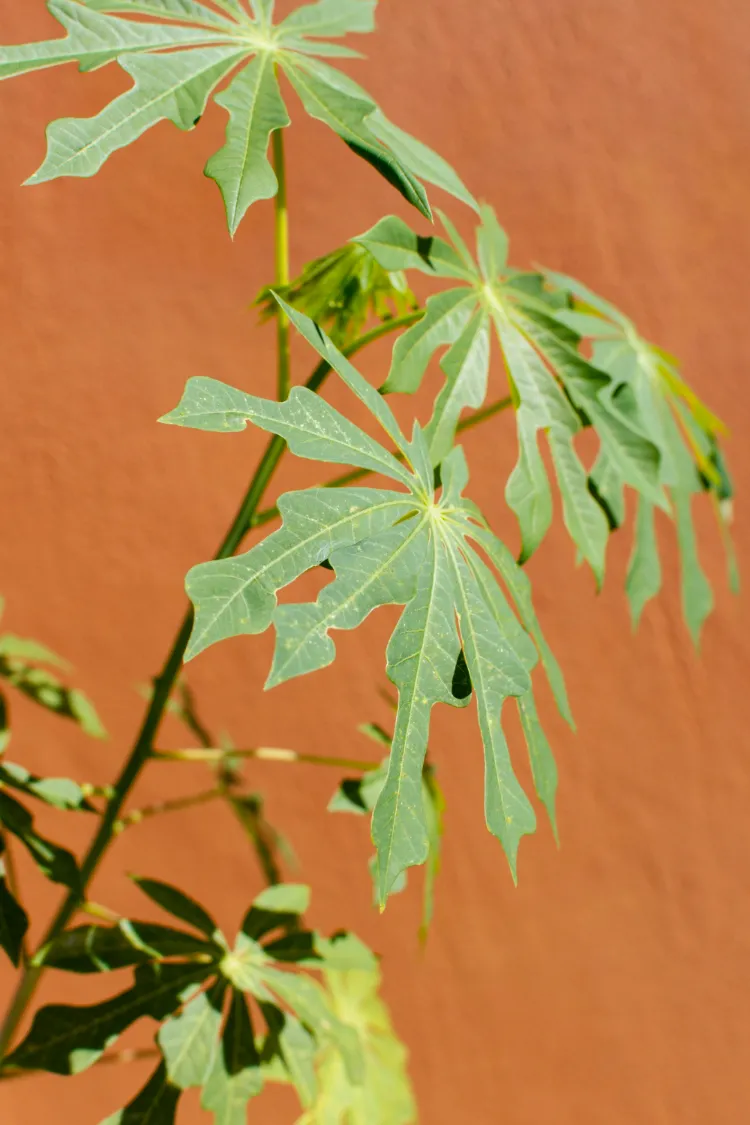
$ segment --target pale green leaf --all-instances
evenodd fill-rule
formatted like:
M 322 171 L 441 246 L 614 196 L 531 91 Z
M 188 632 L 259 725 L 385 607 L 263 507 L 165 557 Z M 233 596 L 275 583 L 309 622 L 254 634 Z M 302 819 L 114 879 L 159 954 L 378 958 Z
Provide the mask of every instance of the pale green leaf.
M 230 432 L 244 429 L 248 421 L 283 438 L 296 455 L 317 460 L 356 466 L 386 475 L 409 486 L 412 476 L 390 453 L 317 395 L 303 387 L 295 387 L 285 402 L 275 402 L 246 394 L 211 378 L 200 376 L 189 379 L 182 400 L 173 411 L 160 419 L 163 423 L 219 432 Z
M 628 568 L 626 583 L 626 591 L 630 604 L 633 627 L 637 627 L 646 604 L 659 593 L 662 582 L 662 575 L 654 524 L 654 508 L 644 498 L 639 498 L 635 530 L 634 544 Z
M 446 382 L 436 400 L 433 415 L 425 430 L 425 436 L 429 444 L 432 463 L 438 465 L 449 452 L 453 444 L 460 415 L 465 408 L 479 408 L 486 398 L 490 363 L 490 344 L 489 321 L 485 313 L 480 311 L 476 313 L 442 360 L 441 366 L 446 376 Z
M 448 243 L 436 236 L 418 236 L 401 218 L 390 216 L 381 220 L 371 229 L 353 240 L 366 248 L 384 269 L 394 271 L 398 270 L 417 269 L 429 276 L 468 279 L 472 276 L 461 258 Z
M 228 33 L 237 34 L 236 21 L 197 0 L 82 0 L 86 7 L 98 12 L 147 15 L 169 21 L 181 21 L 221 29 Z M 232 10 L 226 9 L 231 17 L 242 14 L 238 1 Z
M 545 467 L 539 451 L 536 427 L 531 416 L 519 412 L 517 423 L 519 446 L 519 459 L 506 483 L 505 499 L 519 521 L 522 543 L 519 561 L 524 562 L 534 553 L 543 540 L 552 522 L 553 510 L 552 496 Z
M 363 33 L 372 32 L 375 28 L 375 11 L 378 0 L 317 0 L 317 2 L 305 4 L 295 9 L 279 26 L 279 32 L 282 43 L 288 36 L 337 37 L 352 33 Z
M 380 141 L 384 143 L 400 162 L 412 175 L 441 189 L 477 211 L 478 207 L 477 202 L 451 166 L 441 157 L 426 145 L 401 129 L 388 120 L 379 108 L 366 120 L 370 130 Z
M 267 151 L 271 132 L 289 126 L 290 120 L 280 93 L 271 56 L 264 52 L 239 72 L 224 92 L 216 96 L 215 101 L 230 113 L 225 144 L 208 162 L 204 173 L 217 183 L 223 195 L 230 234 L 234 235 L 247 210 L 255 201 L 274 197 L 278 187 L 276 175 L 267 157 Z
M 300 884 L 283 883 L 265 889 L 253 900 L 253 907 L 258 910 L 283 914 L 302 915 L 308 910 L 311 896 L 310 887 Z
M 348 489 L 339 491 L 312 489 L 282 496 L 278 502 L 284 526 L 245 554 L 232 559 L 202 564 L 190 570 L 186 582 L 187 592 L 195 607 L 196 619 L 186 659 L 191 659 L 210 645 L 230 636 L 263 632 L 270 625 L 276 606 L 276 593 L 306 570 L 329 558 L 335 549 L 351 545 L 386 530 L 414 510 L 411 495 L 371 489 Z
M 689 493 L 680 488 L 673 491 L 678 540 L 680 549 L 682 600 L 683 613 L 695 645 L 699 645 L 702 626 L 714 607 L 714 599 L 711 587 L 702 568 L 698 554 L 691 508 L 691 498 Z
M 162 1025 L 158 1034 L 158 1043 L 165 1061 L 169 1081 L 180 1090 L 203 1086 L 213 1064 L 222 1021 L 222 1010 L 225 988 L 222 982 L 210 990 L 200 992 L 184 1006 L 180 1012 L 169 1017 Z
M 546 736 L 539 720 L 533 693 L 529 692 L 518 698 L 517 703 L 523 731 L 528 749 L 535 789 L 548 814 L 556 841 L 558 841 L 558 834 L 555 805 L 558 777 L 557 767 Z
M 3 634 L 0 638 L 0 656 L 32 663 L 39 663 L 48 664 L 63 670 L 69 671 L 71 666 L 68 661 L 59 656 L 47 647 L 31 639 L 23 638 L 10 634 Z
M 228 36 L 215 31 L 204 32 L 198 29 L 117 19 L 86 8 L 76 0 L 49 0 L 48 6 L 51 14 L 61 23 L 68 33 L 65 38 L 28 44 L 0 47 L 0 80 L 30 71 L 76 61 L 82 71 L 91 70 L 126 54 L 173 47 L 182 47 L 226 41 Z
M 314 1064 L 317 1048 L 314 1038 L 306 1031 L 301 1022 L 289 1013 L 285 1013 L 283 1026 L 279 1033 L 279 1046 L 283 1060 L 303 1106 L 307 1107 L 314 1101 L 317 1091 L 317 1083 Z
M 279 60 L 308 114 L 324 123 L 341 137 L 353 151 L 375 167 L 405 198 L 429 219 L 431 214 L 426 195 L 420 183 L 385 144 L 380 142 L 369 128 L 368 120 L 376 109 L 376 105 L 365 91 L 345 75 L 316 60 L 282 52 Z
M 63 176 L 91 177 L 113 152 L 128 145 L 159 121 L 168 119 L 183 129 L 192 129 L 202 115 L 212 90 L 243 56 L 236 46 L 215 46 L 163 55 L 123 56 L 119 62 L 134 80 L 134 85 L 93 118 L 84 119 L 66 118 L 52 123 L 47 130 L 48 150 L 43 166 L 26 182 L 36 184 Z
M 337 549 L 329 558 L 337 577 L 321 593 L 315 603 L 307 605 L 286 604 L 277 608 L 274 615 L 276 642 L 272 667 L 266 683 L 267 688 L 327 666 L 335 659 L 335 645 L 329 634 L 330 629 L 354 629 L 377 607 L 386 604 L 402 604 L 410 599 L 427 545 L 428 535 L 425 518 L 414 517 L 381 534 L 349 547 Z
M 88 802 L 81 787 L 71 779 L 63 778 L 41 778 L 32 774 L 22 766 L 6 761 L 0 761 L 0 787 L 8 787 L 34 797 L 54 807 L 65 810 L 93 810 Z
M 480 210 L 482 222 L 477 229 L 477 248 L 478 258 L 485 281 L 494 282 L 500 274 L 504 272 L 507 266 L 508 250 L 508 236 L 498 223 L 494 210 L 487 205 L 483 205 Z
M 383 391 L 388 392 L 412 393 L 417 390 L 433 354 L 437 348 L 450 344 L 457 340 L 470 320 L 476 305 L 476 300 L 472 292 L 462 288 L 448 290 L 428 299 L 425 315 L 421 320 L 398 338 L 394 348 L 391 369 Z
M 181 1092 L 169 1082 L 164 1064 L 162 1062 L 140 1092 L 124 1109 L 108 1117 L 101 1125 L 174 1125 Z
M 258 1095 L 263 1088 L 263 1079 L 248 1006 L 244 996 L 233 990 L 229 1012 L 219 1048 L 214 1055 L 213 1064 L 206 1080 L 201 1101 L 202 1107 L 212 1112 L 215 1125 L 247 1125 L 247 1105 L 250 1099 Z
M 609 531 L 606 516 L 588 489 L 586 473 L 574 449 L 572 438 L 552 428 L 549 433 L 548 438 L 563 503 L 564 521 L 573 541 L 579 549 L 583 557 L 590 565 L 599 588 L 603 585 L 606 553 Z
M 383 906 L 396 879 L 407 867 L 423 863 L 428 856 L 429 842 L 423 807 L 422 772 L 428 741 L 431 709 L 438 702 L 453 703 L 452 683 L 460 646 L 453 607 L 451 577 L 445 543 L 434 533 L 426 559 L 418 570 L 418 587 L 407 605 L 387 648 L 388 676 L 399 690 L 399 705 L 385 784 L 377 800 L 372 821 L 372 838 L 378 853 L 377 896 Z

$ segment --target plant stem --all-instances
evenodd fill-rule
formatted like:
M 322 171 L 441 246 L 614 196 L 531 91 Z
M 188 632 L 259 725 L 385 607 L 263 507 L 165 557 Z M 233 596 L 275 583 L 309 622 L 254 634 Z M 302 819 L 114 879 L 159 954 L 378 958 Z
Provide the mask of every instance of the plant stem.
M 282 130 L 275 130 L 272 135 L 272 147 L 273 165 L 279 185 L 275 199 L 275 260 L 276 266 L 275 281 L 278 288 L 282 291 L 288 286 L 290 278 L 289 261 L 289 233 L 287 199 L 286 171 L 283 134 Z M 285 312 L 279 307 L 276 312 L 277 322 L 277 398 L 281 401 L 288 397 L 291 385 L 290 334 L 290 322 Z
M 226 759 L 239 758 L 278 762 L 311 764 L 367 772 L 373 771 L 379 768 L 379 763 L 348 759 L 331 756 L 320 756 L 302 753 L 288 749 L 268 747 L 226 750 L 210 748 L 192 749 L 182 749 L 163 751 L 153 750 L 152 757 L 159 761 L 198 762 L 220 762 Z
M 214 801 L 224 796 L 226 790 L 222 787 L 215 787 L 209 790 L 181 798 L 160 802 L 138 809 L 134 810 L 116 822 L 114 826 L 114 833 L 119 834 L 129 827 L 139 824 L 144 820 L 152 818 L 163 813 L 180 811 Z
M 193 613 L 191 607 L 186 614 L 161 672 L 155 680 L 155 687 L 134 746 L 112 791 L 97 832 L 81 867 L 80 889 L 68 894 L 48 928 L 40 946 L 48 943 L 61 933 L 79 907 L 89 883 L 112 839 L 123 805 L 145 765 L 152 757 L 153 742 L 179 675 L 192 627 Z M 286 448 L 285 440 L 275 435 L 270 439 L 236 515 L 214 557 L 219 560 L 233 555 L 252 526 L 253 517 Z M 25 968 L 0 1030 L 0 1063 L 6 1054 L 35 990 L 44 967 L 32 965 Z M 386 323 L 354 342 L 346 351 L 351 356 L 367 343 L 412 321 L 401 318 Z M 317 393 L 332 369 L 322 360 L 304 385 Z M 418 320 L 422 312 L 411 316 Z
M 474 414 L 459 422 L 456 433 L 464 432 L 479 425 L 512 405 L 512 400 L 509 396 L 478 410 Z M 356 469 L 331 479 L 321 487 L 336 488 L 347 486 L 373 474 L 371 469 Z M 256 514 L 253 519 L 253 527 L 259 527 L 277 517 L 279 513 L 277 507 L 271 507 Z M 392 455 L 399 461 L 405 460 L 402 452 L 394 450 Z

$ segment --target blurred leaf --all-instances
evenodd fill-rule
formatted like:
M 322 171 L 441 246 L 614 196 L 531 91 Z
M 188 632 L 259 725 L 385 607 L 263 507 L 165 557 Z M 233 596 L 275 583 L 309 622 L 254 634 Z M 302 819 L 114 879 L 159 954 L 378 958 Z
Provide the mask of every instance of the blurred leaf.
M 26 808 L 5 792 L 0 789 L 0 826 L 18 838 L 43 874 L 53 882 L 61 884 L 76 892 L 79 888 L 79 872 L 75 857 L 66 849 L 39 835 L 34 829 L 32 816 Z
M 69 778 L 41 778 L 32 774 L 22 766 L 4 760 L 0 765 L 0 787 L 9 787 L 40 800 L 49 805 L 62 810 L 75 810 L 96 811 L 87 799 L 80 785 Z
M 202 906 L 183 892 L 166 883 L 131 875 L 133 881 L 141 891 L 164 910 L 212 938 L 220 932 L 216 923 Z
M 211 1070 L 216 1052 L 222 1020 L 222 1010 L 226 989 L 225 982 L 220 982 L 210 990 L 199 993 L 187 1003 L 180 1012 L 170 1016 L 162 1025 L 158 1034 L 158 1042 L 164 1057 L 169 1081 L 180 1090 L 203 1086 Z
M 263 1079 L 247 1002 L 242 994 L 235 990 L 231 995 L 229 1012 L 219 1048 L 214 1054 L 213 1062 L 206 1080 L 201 1101 L 202 1107 L 213 1112 L 215 1125 L 247 1125 L 247 1102 L 262 1091 Z
M 170 1084 L 167 1077 L 165 1066 L 162 1062 L 140 1092 L 124 1109 L 108 1117 L 101 1125 L 174 1125 L 180 1095 L 180 1091 Z
M 128 991 L 103 1002 L 90 1006 L 50 1005 L 37 1011 L 30 1030 L 23 1042 L 5 1059 L 8 1065 L 31 1070 L 43 1070 L 62 1075 L 76 1074 L 90 1067 L 116 1040 L 123 1031 L 137 1020 L 145 1016 L 161 1021 L 173 1012 L 184 1002 L 195 987 L 215 970 L 210 965 L 184 964 L 149 964 L 136 969 L 134 986 Z
M 28 930 L 29 922 L 28 916 L 9 889 L 5 866 L 4 862 L 0 858 L 0 946 L 5 952 L 14 966 L 18 967 L 22 954 L 24 938 Z M 0 855 L 3 849 L 2 840 L 0 836 Z
M 359 1040 L 364 1060 L 363 1082 L 359 1085 L 352 1083 L 340 1057 L 331 1050 L 323 1054 L 318 1067 L 320 1094 L 316 1102 L 297 1125 L 412 1125 L 416 1120 L 416 1106 L 406 1067 L 407 1053 L 394 1032 L 386 1006 L 378 996 L 379 972 L 327 972 L 325 978 L 334 1010 L 339 1019 L 353 1030 Z
M 38 705 L 59 715 L 74 720 L 86 734 L 98 738 L 106 738 L 106 732 L 91 702 L 84 693 L 77 689 L 68 688 L 54 675 L 46 670 L 34 666 L 20 658 L 0 655 L 0 676 Z
M 204 941 L 191 934 L 148 922 L 122 920 L 116 926 L 87 925 L 68 930 L 40 951 L 34 961 L 47 967 L 78 973 L 104 972 L 170 958 L 199 958 L 207 963 L 221 959 L 225 951 L 221 946 Z
M 5 634 L 0 637 L 0 656 L 15 659 L 19 659 L 30 664 L 45 663 L 67 671 L 71 668 L 70 663 L 45 646 L 31 639 L 21 638 L 11 634 Z

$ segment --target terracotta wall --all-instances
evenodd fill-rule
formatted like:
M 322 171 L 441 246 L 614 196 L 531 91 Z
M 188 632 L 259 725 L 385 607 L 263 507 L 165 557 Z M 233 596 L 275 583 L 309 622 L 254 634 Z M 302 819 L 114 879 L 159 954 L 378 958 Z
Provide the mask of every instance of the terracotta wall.
M 630 535 L 620 532 L 612 543 L 609 582 L 599 599 L 558 526 L 530 567 L 544 624 L 566 670 L 580 732 L 574 737 L 543 707 L 561 768 L 559 853 L 545 824 L 522 848 L 518 890 L 481 820 L 481 752 L 470 713 L 440 715 L 434 753 L 449 800 L 445 859 L 433 932 L 424 955 L 417 948 L 418 895 L 411 891 L 379 918 L 370 906 L 365 825 L 325 815 L 332 774 L 267 766 L 252 773 L 314 888 L 314 920 L 323 927 L 352 926 L 385 955 L 386 995 L 409 1046 L 425 1125 L 738 1125 L 750 1113 L 750 898 L 747 602 L 727 595 L 716 531 L 708 511 L 701 516 L 703 555 L 718 594 L 699 660 L 680 623 L 676 560 L 668 527 L 662 527 L 669 589 L 631 636 L 622 588 Z M 234 243 L 228 240 L 215 187 L 200 176 L 205 157 L 219 145 L 225 118 L 217 110 L 190 136 L 165 124 L 111 161 L 96 179 L 20 189 L 44 154 L 43 126 L 54 116 L 92 114 L 125 82 L 113 68 L 83 78 L 70 68 L 8 83 L 0 90 L 0 209 L 3 438 L 0 444 L 0 587 L 8 599 L 7 628 L 38 637 L 70 657 L 113 733 L 109 743 L 94 744 L 19 703 L 14 753 L 32 767 L 101 780 L 110 779 L 142 708 L 136 689 L 157 667 L 182 610 L 183 573 L 212 552 L 262 443 L 257 434 L 227 438 L 160 428 L 154 420 L 176 402 L 188 375 L 210 374 L 260 392 L 271 391 L 271 330 L 257 331 L 247 303 L 270 274 L 269 208 L 255 207 Z M 539 261 L 581 276 L 620 303 L 657 339 L 682 357 L 689 377 L 734 428 L 731 461 L 739 491 L 738 543 L 742 562 L 749 538 L 743 505 L 750 486 L 747 302 L 750 187 L 750 9 L 738 0 L 483 0 L 478 5 L 440 0 L 383 1 L 379 36 L 356 71 L 399 121 L 442 150 L 509 226 L 516 263 Z M 211 720 L 245 744 L 266 743 L 352 756 L 372 753 L 356 723 L 389 717 L 379 696 L 388 613 L 340 641 L 338 666 L 264 696 L 270 638 L 230 642 L 200 659 L 190 673 Z M 137 904 L 121 868 L 195 884 L 229 927 L 261 881 L 237 829 L 216 818 L 191 815 L 132 831 L 93 894 L 125 912 Z M 302 121 L 289 137 L 294 265 L 336 245 L 396 207 L 396 197 L 322 129 Z M 16 1081 L 0 1088 L 2 1125 L 98 1121 L 119 1106 L 143 1072 L 136 1066 L 65 1080 Z M 510 540 L 516 535 L 500 491 L 515 454 L 508 417 L 468 439 L 475 494 Z M 0 4 L 0 39 L 13 42 L 58 32 L 39 0 Z M 137 793 L 138 804 L 197 782 L 165 768 L 148 773 Z M 93 984 L 49 976 L 43 995 L 84 999 Z M 253 1112 L 270 1125 L 294 1120 L 291 1101 L 276 1097 Z M 315 479 L 315 469 L 288 463 L 278 478 L 281 486 Z M 364 365 L 376 379 L 385 371 L 385 347 Z M 298 378 L 310 366 L 310 354 L 297 350 Z M 184 1125 L 205 1119 L 189 1100 Z

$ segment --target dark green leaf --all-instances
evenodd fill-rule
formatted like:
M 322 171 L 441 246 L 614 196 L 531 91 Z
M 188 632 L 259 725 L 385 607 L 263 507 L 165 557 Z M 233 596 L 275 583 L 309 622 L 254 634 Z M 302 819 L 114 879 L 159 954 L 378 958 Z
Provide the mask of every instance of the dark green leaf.
M 213 1064 L 207 1076 L 201 1101 L 202 1107 L 213 1112 L 215 1125 L 247 1125 L 247 1102 L 262 1091 L 263 1078 L 248 1007 L 244 996 L 239 992 L 233 990 L 229 1013 L 219 1048 L 215 1053 Z
M 111 1046 L 125 1029 L 143 1016 L 161 1021 L 177 1009 L 201 981 L 214 971 L 211 966 L 191 964 L 142 965 L 136 970 L 134 986 L 128 991 L 96 1005 L 86 1006 L 52 1005 L 41 1009 L 36 1013 L 29 1033 L 20 1045 L 6 1060 L 8 1065 L 31 1070 L 44 1070 L 63 1075 L 79 1073 L 95 1063 L 105 1050 Z
M 124 1109 L 108 1117 L 101 1125 L 174 1125 L 180 1093 L 168 1080 L 165 1067 L 162 1062 L 140 1092 Z
M 29 922 L 28 916 L 9 889 L 4 862 L 0 858 L 0 946 L 5 952 L 15 967 L 19 967 L 24 939 L 28 930 Z M 0 851 L 2 851 L 2 843 L 0 839 Z
M 33 818 L 26 808 L 5 792 L 0 789 L 0 825 L 19 839 L 44 875 L 53 882 L 61 884 L 72 890 L 79 890 L 79 872 L 75 857 L 66 849 L 48 840 L 34 831 Z
M 139 888 L 145 894 L 164 910 L 212 938 L 219 932 L 217 924 L 203 907 L 183 892 L 164 882 L 133 876 L 133 880 Z
M 35 960 L 47 967 L 78 973 L 104 972 L 168 958 L 187 958 L 205 961 L 218 961 L 225 951 L 218 945 L 204 941 L 191 934 L 152 923 L 124 920 L 112 927 L 93 925 L 81 926 L 65 932 L 42 950 Z

